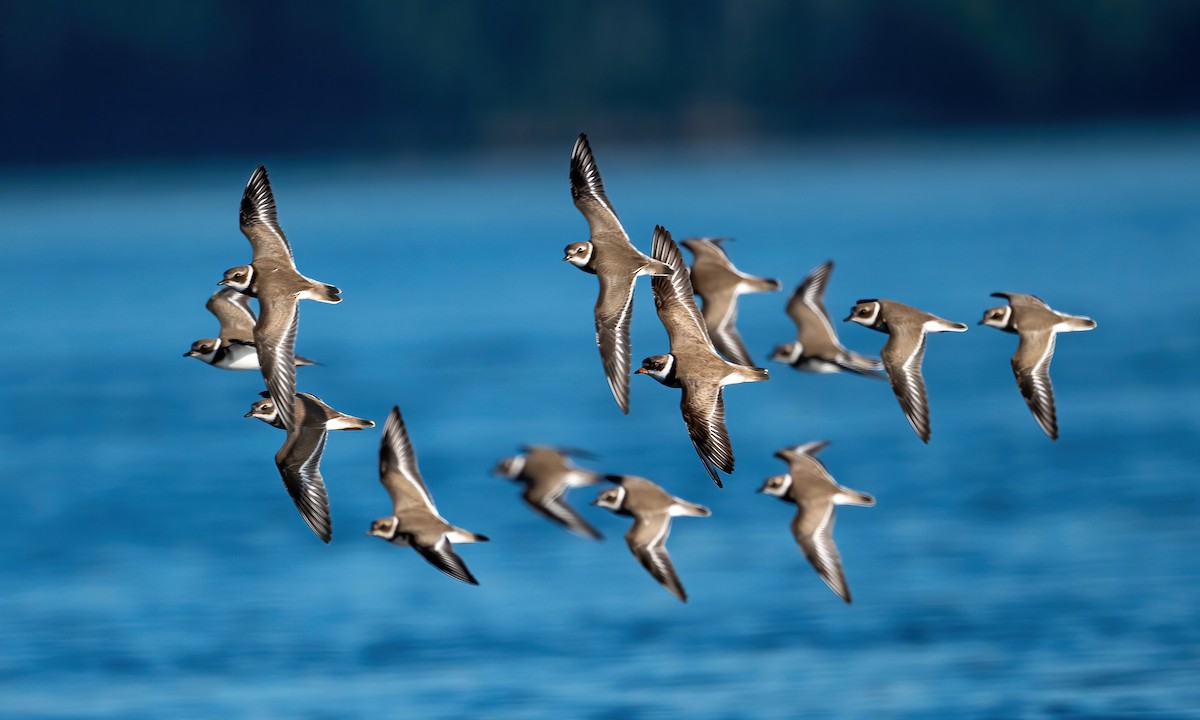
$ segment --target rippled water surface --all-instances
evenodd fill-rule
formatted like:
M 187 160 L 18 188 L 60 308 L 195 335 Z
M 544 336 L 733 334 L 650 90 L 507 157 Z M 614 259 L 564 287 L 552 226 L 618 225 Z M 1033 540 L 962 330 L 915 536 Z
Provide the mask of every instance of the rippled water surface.
M 412 552 L 363 535 L 371 520 L 389 511 L 376 471 L 378 430 L 331 435 L 323 464 L 333 509 L 334 543 L 325 547 L 305 529 L 280 484 L 272 459 L 283 433 L 242 416 L 262 385 L 256 374 L 221 372 L 180 356 L 194 339 L 216 333 L 203 304 L 225 268 L 250 259 L 235 219 L 239 194 L 255 161 L 0 176 L 0 256 L 10 301 L 2 315 L 0 466 L 4 489 L 0 548 L 0 715 L 11 717 L 696 717 L 1194 717 L 1200 707 L 1200 382 L 1197 377 L 1200 258 L 1200 137 L 1099 135 L 673 155 L 606 148 L 606 137 L 592 137 L 609 195 L 636 244 L 647 249 L 656 222 L 677 235 L 735 235 L 728 251 L 745 272 L 779 277 L 788 291 L 821 261 L 837 260 L 826 301 L 839 320 L 858 297 L 889 297 L 971 325 L 969 333 L 931 337 L 925 359 L 934 441 L 924 447 L 911 432 L 886 384 L 853 377 L 804 375 L 771 363 L 772 382 L 727 389 L 727 412 L 738 470 L 720 491 L 705 476 L 680 421 L 677 392 L 635 376 L 630 416 L 620 415 L 602 377 L 591 321 L 597 281 L 560 262 L 562 246 L 587 234 L 567 192 L 567 153 L 413 165 L 270 161 L 280 217 L 304 273 L 344 288 L 342 305 L 304 304 L 297 351 L 324 364 L 300 370 L 300 386 L 347 412 L 381 421 L 394 402 L 402 407 L 427 481 L 447 519 L 493 538 L 461 552 L 482 585 L 470 588 L 434 571 Z M 682 606 L 640 568 L 621 540 L 628 521 L 587 505 L 595 490 L 575 490 L 571 499 L 608 537 L 598 544 L 565 534 L 519 504 L 516 487 L 489 474 L 494 461 L 530 441 L 589 448 L 594 470 L 641 474 L 714 511 L 711 519 L 677 518 L 668 546 L 691 600 Z M 876 508 L 842 507 L 835 532 L 856 602 L 846 607 L 820 582 L 789 535 L 790 508 L 753 490 L 782 468 L 774 449 L 819 438 L 833 441 L 822 457 L 841 483 L 877 496 Z M 1098 330 L 1061 337 L 1053 368 L 1062 440 L 1049 442 L 1022 403 L 1008 365 L 1016 338 L 976 324 L 993 291 L 1035 292 L 1060 310 L 1095 317 Z M 743 297 L 739 325 L 756 361 L 792 336 L 782 294 Z M 634 360 L 668 349 L 645 279 L 634 298 Z M 885 336 L 838 322 L 849 347 L 877 353 Z

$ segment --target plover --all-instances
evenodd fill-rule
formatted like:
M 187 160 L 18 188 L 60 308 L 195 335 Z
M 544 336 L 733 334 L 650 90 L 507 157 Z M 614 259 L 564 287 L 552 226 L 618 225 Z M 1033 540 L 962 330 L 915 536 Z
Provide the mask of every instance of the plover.
M 298 394 L 294 396 L 293 413 L 295 424 L 288 432 L 285 441 L 275 455 L 275 461 L 285 487 L 309 528 L 327 544 L 331 538 L 331 523 L 326 488 L 320 469 L 320 462 L 327 438 L 326 415 L 322 405 L 308 394 Z
M 859 300 L 845 319 L 888 334 L 888 339 L 882 349 L 881 358 L 893 389 L 911 426 L 924 443 L 928 443 L 930 438 L 930 423 L 925 386 L 921 370 L 927 334 L 931 332 L 963 332 L 968 329 L 966 325 L 949 321 L 904 304 L 884 299 Z
M 781 286 L 778 280 L 751 276 L 740 272 L 732 263 L 722 245 L 724 238 L 695 237 L 680 241 L 694 256 L 690 272 L 690 279 L 694 292 L 703 300 L 701 309 L 709 335 L 716 349 L 730 361 L 745 366 L 754 366 L 736 326 L 738 296 L 742 294 L 778 291 Z
M 521 455 L 501 459 L 495 466 L 494 473 L 524 484 L 523 498 L 528 505 L 540 514 L 559 525 L 579 535 L 594 539 L 602 539 L 602 534 L 580 516 L 566 501 L 566 493 L 569 489 L 603 482 L 605 476 L 575 467 L 568 459 L 573 455 L 582 455 L 580 451 L 543 446 L 525 446 Z
M 834 265 L 831 260 L 813 270 L 795 290 L 787 302 L 786 311 L 798 329 L 796 342 L 778 345 L 772 353 L 771 360 L 785 363 L 799 370 L 820 373 L 847 371 L 882 380 L 882 361 L 847 350 L 839 341 L 823 300 L 826 286 Z
M 724 385 L 768 380 L 767 370 L 729 363 L 718 355 L 710 339 L 701 315 L 695 303 L 687 269 L 678 248 L 667 231 L 658 225 L 653 236 L 653 257 L 671 268 L 670 276 L 654 276 L 652 283 L 658 315 L 669 336 L 670 353 L 646 358 L 636 373 L 646 374 L 667 386 L 682 389 L 681 410 L 690 438 L 708 473 L 718 487 L 723 486 L 714 468 L 730 474 L 734 467 L 734 458 L 725 423 L 722 390 Z
M 220 322 L 219 338 L 206 338 L 195 341 L 183 357 L 194 357 L 214 367 L 227 370 L 260 370 L 253 338 L 253 332 L 256 318 L 249 305 L 249 296 L 230 288 L 221 288 L 209 298 L 205 306 Z M 295 366 L 312 365 L 316 362 L 295 354 Z
M 606 376 L 615 400 L 622 411 L 627 414 L 629 405 L 630 347 L 629 335 L 632 301 L 636 278 L 642 275 L 660 275 L 669 273 L 670 269 L 638 251 L 631 243 L 608 199 L 586 136 L 581 133 L 575 142 L 570 163 L 571 190 L 574 203 L 587 220 L 590 231 L 589 241 L 572 243 L 566 246 L 564 260 L 586 272 L 597 275 L 599 282 L 599 294 L 594 310 L 597 342 Z
M 244 191 L 239 212 L 241 230 L 250 242 L 252 249 L 252 264 L 229 269 L 219 283 L 259 298 L 260 312 L 253 334 L 260 366 L 272 398 L 292 398 L 295 393 L 294 345 L 298 324 L 298 300 L 309 299 L 335 304 L 341 301 L 339 288 L 305 277 L 297 271 L 290 246 L 278 223 L 275 203 L 265 167 L 260 164 L 252 174 Z M 278 403 L 281 422 L 290 431 L 296 426 L 291 403 Z
M 1053 441 L 1058 437 L 1055 403 L 1049 370 L 1056 343 L 1056 335 L 1061 332 L 1087 331 L 1096 328 L 1096 322 L 1090 318 L 1065 314 L 1054 310 L 1034 295 L 1014 293 L 992 293 L 993 297 L 1005 298 L 1010 305 L 987 309 L 980 323 L 1019 335 L 1018 346 L 1010 361 L 1018 386 L 1038 424 Z
M 313 395 L 301 392 L 297 394 L 297 404 L 302 397 L 307 407 L 319 409 L 324 418 L 325 429 L 333 431 L 344 430 L 359 430 L 376 426 L 373 421 L 348 415 L 335 410 Z M 249 418 L 253 417 L 277 428 L 284 429 L 282 422 L 279 417 L 274 401 L 270 397 L 268 392 L 264 391 L 259 394 L 263 397 L 251 405 L 250 411 L 243 416 Z
M 384 426 L 380 452 L 380 479 L 393 503 L 393 515 L 373 521 L 368 533 L 400 546 L 411 546 L 430 564 L 457 580 L 474 585 L 479 585 L 461 558 L 453 549 L 452 543 L 468 543 L 489 541 L 487 537 L 453 526 L 440 516 L 418 468 L 417 459 L 398 407 L 393 406 Z
M 875 499 L 871 495 L 840 486 L 830 475 L 822 462 L 816 458 L 816 453 L 828 445 L 827 441 L 804 444 L 779 450 L 774 455 L 789 464 L 788 473 L 767 478 L 759 492 L 774 496 L 797 507 L 797 512 L 791 524 L 791 529 L 796 541 L 810 563 L 825 583 L 847 603 L 851 603 L 851 594 L 846 582 L 840 555 L 832 536 L 835 519 L 835 506 L 845 504 L 869 507 L 875 505 Z
M 605 508 L 619 515 L 632 516 L 635 522 L 624 536 L 630 550 L 652 577 L 683 602 L 687 602 L 687 596 L 666 550 L 665 543 L 669 535 L 671 518 L 677 516 L 707 517 L 712 514 L 708 508 L 672 496 L 655 483 L 645 478 L 626 475 L 611 475 L 606 478 L 617 485 L 600 493 L 592 504 Z

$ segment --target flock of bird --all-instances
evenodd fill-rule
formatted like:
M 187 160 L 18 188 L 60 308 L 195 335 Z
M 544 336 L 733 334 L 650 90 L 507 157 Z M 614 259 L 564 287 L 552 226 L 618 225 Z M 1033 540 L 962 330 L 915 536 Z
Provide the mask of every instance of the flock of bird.
M 669 231 L 657 226 L 648 256 L 632 245 L 610 202 L 586 136 L 580 134 L 569 161 L 572 199 L 589 224 L 590 240 L 568 244 L 563 260 L 599 278 L 599 293 L 594 310 L 597 343 L 607 381 L 619 409 L 628 414 L 631 355 L 629 331 L 637 277 L 650 275 L 656 310 L 669 338 L 669 352 L 645 357 L 637 371 L 681 392 L 680 408 L 688 435 L 709 477 L 721 488 L 720 473 L 733 473 L 734 457 L 725 422 L 723 389 L 726 385 L 769 380 L 768 371 L 755 366 L 736 328 L 738 295 L 781 290 L 780 281 L 748 275 L 735 268 L 718 238 L 689 238 L 680 242 L 695 257 L 690 270 Z M 297 392 L 296 367 L 315 363 L 295 354 L 300 299 L 339 304 L 339 288 L 301 275 L 280 224 L 266 170 L 261 164 L 249 178 L 240 205 L 240 228 L 252 245 L 251 263 L 228 269 L 205 307 L 220 321 L 219 337 L 197 340 L 186 354 L 223 370 L 261 370 L 266 389 L 246 414 L 287 432 L 274 459 L 285 487 L 308 527 L 326 543 L 332 538 L 328 499 L 319 464 L 329 431 L 374 428 L 375 422 L 341 413 L 309 393 Z M 847 350 L 840 342 L 822 298 L 833 268 L 832 260 L 814 269 L 790 296 L 785 310 L 797 327 L 797 340 L 776 347 L 770 358 L 802 371 L 821 373 L 849 372 L 889 382 L 909 423 L 924 443 L 931 439 L 929 412 L 921 366 L 928 333 L 965 331 L 968 327 L 889 299 L 858 300 L 845 319 L 889 335 L 878 360 Z M 634 519 L 625 537 L 630 550 L 652 577 L 683 602 L 688 598 L 665 548 L 672 516 L 711 516 L 710 509 L 674 496 L 647 478 L 597 473 L 577 467 L 570 459 L 586 451 L 527 445 L 521 454 L 498 461 L 494 473 L 524 484 L 523 500 L 535 511 L 575 534 L 598 540 L 602 535 L 565 501 L 568 489 L 609 482 L 592 504 Z M 380 479 L 392 502 L 392 514 L 372 522 L 368 533 L 400 546 L 410 546 L 435 567 L 464 583 L 479 584 L 452 546 L 489 540 L 486 536 L 454 526 L 441 516 L 422 477 L 400 409 L 393 406 L 384 424 L 380 452 Z M 839 485 L 816 456 L 829 442 L 819 440 L 781 449 L 775 455 L 787 464 L 787 472 L 767 478 L 759 491 L 797 506 L 791 529 L 797 543 L 821 579 L 848 604 L 852 600 L 832 532 L 836 505 L 874 506 L 873 496 Z M 1059 436 L 1049 370 L 1057 333 L 1094 329 L 1093 319 L 1059 313 L 1031 294 L 993 293 L 1008 304 L 986 310 L 980 322 L 1020 337 L 1011 362 L 1017 384 L 1038 424 L 1052 440 Z M 257 318 L 248 302 L 258 299 Z

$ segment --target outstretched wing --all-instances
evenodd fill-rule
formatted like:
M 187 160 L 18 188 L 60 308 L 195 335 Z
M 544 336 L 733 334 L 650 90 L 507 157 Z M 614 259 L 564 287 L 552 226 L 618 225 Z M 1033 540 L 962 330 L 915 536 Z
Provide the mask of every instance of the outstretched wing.
M 452 543 L 443 536 L 435 544 L 428 546 L 415 542 L 411 542 L 412 547 L 427 561 L 435 567 L 450 576 L 465 583 L 475 585 L 479 584 L 462 559 L 453 549 Z
M 223 344 L 233 341 L 253 342 L 256 318 L 249 305 L 249 296 L 230 288 L 221 288 L 209 298 L 205 306 L 220 322 L 220 332 L 219 337 Z
M 1012 358 L 1012 367 L 1020 390 L 1035 418 L 1046 434 L 1052 439 L 1057 439 L 1058 434 L 1054 396 L 1049 371 L 1056 343 L 1056 333 L 1052 330 L 1037 332 L 1020 332 L 1018 347 Z
M 241 230 L 251 243 L 254 263 L 266 258 L 295 267 L 290 246 L 278 222 L 275 202 L 265 167 L 260 164 L 252 174 L 245 188 L 241 202 L 239 216 Z
M 393 501 L 393 514 L 398 516 L 414 509 L 423 510 L 438 515 L 432 498 L 420 474 L 415 453 L 398 407 L 394 406 L 388 416 L 383 431 L 379 456 L 380 462 L 380 480 Z
M 732 473 L 734 466 L 734 458 L 726 427 L 723 398 L 721 388 L 714 384 L 705 384 L 694 382 L 686 382 L 682 384 L 681 411 L 690 437 L 710 476 L 719 488 L 722 484 L 715 471 L 714 466 L 726 473 Z
M 602 539 L 602 534 L 584 519 L 566 502 L 564 489 L 559 487 L 556 491 L 539 496 L 530 496 L 526 498 L 530 506 L 540 514 L 564 528 L 581 536 L 593 539 Z
M 266 386 L 276 406 L 283 428 L 291 432 L 295 429 L 294 399 L 296 390 L 296 370 L 294 348 L 298 325 L 298 302 L 295 296 L 272 296 L 268 298 L 260 297 L 261 315 L 255 327 L 254 338 L 257 355 Z
M 622 411 L 628 415 L 629 409 L 630 357 L 630 336 L 631 313 L 635 276 L 613 277 L 608 274 L 599 274 L 600 293 L 595 308 L 597 342 L 606 376 L 614 397 Z
M 670 529 L 670 516 L 664 512 L 646 518 L 636 517 L 634 524 L 626 534 L 627 543 L 634 555 L 651 576 L 685 604 L 687 596 L 664 545 Z
M 705 299 L 703 312 L 711 339 L 716 349 L 730 362 L 749 367 L 755 367 L 746 347 L 736 327 L 737 313 L 737 293 L 728 293 L 712 300 Z
M 582 132 L 578 137 L 573 148 L 570 165 L 571 192 L 574 203 L 588 222 L 593 245 L 611 245 L 630 244 L 627 235 L 606 195 L 603 183 L 586 136 Z
M 687 346 L 703 348 L 715 356 L 715 350 L 709 337 L 703 317 L 696 304 L 687 268 L 678 247 L 667 230 L 660 226 L 655 227 L 652 244 L 652 257 L 668 265 L 671 269 L 671 275 L 652 277 L 652 285 L 658 315 L 668 333 L 672 352 Z
M 1009 293 L 995 292 L 992 296 L 1006 299 L 1010 305 L 1017 306 L 1032 306 L 1048 310 L 1052 309 L 1046 303 L 1039 298 L 1033 295 L 1020 293 Z
M 924 442 L 928 443 L 930 438 L 930 426 L 925 385 L 921 370 L 927 334 L 921 329 L 902 330 L 895 326 L 882 351 L 883 360 L 894 392 L 912 428 Z
M 816 502 L 805 502 L 798 504 L 798 511 L 792 523 L 792 530 L 798 544 L 813 567 L 825 583 L 847 603 L 851 603 L 851 596 L 845 578 L 841 558 L 832 536 L 834 521 L 834 503 L 827 498 Z
M 304 426 L 293 432 L 289 431 L 288 436 L 275 457 L 276 464 L 286 489 L 309 528 L 327 544 L 331 538 L 331 522 L 326 490 L 319 466 L 326 441 L 327 433 L 323 426 Z

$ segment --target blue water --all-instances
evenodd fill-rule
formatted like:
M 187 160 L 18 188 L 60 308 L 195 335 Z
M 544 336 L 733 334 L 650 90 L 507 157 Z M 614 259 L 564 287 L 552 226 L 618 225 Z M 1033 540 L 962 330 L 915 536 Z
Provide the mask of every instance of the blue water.
M 840 319 L 858 297 L 889 297 L 971 325 L 969 333 L 931 337 L 925 362 L 934 431 L 929 447 L 915 439 L 887 385 L 853 377 L 804 375 L 771 363 L 772 381 L 725 392 L 738 472 L 718 491 L 704 475 L 679 418 L 677 392 L 635 376 L 631 416 L 620 415 L 603 380 L 591 326 L 596 280 L 560 262 L 562 246 L 587 234 L 567 192 L 567 137 L 561 152 L 410 164 L 243 157 L 202 165 L 11 173 L 0 177 L 0 259 L 9 301 L 0 318 L 0 471 L 4 493 L 0 544 L 0 715 L 8 717 L 594 717 L 1197 717 L 1200 713 L 1200 381 L 1197 377 L 1200 240 L 1200 135 L 1178 133 L 982 137 L 849 147 L 779 147 L 661 152 L 591 138 L 611 197 L 636 244 L 646 249 L 656 222 L 676 234 L 736 235 L 729 253 L 746 272 L 780 277 L 788 290 L 824 259 L 837 260 L 826 301 Z M 344 289 L 342 305 L 304 304 L 297 351 L 325 364 L 300 370 L 300 386 L 349 413 L 382 420 L 393 402 L 402 406 L 427 481 L 447 519 L 493 538 L 461 552 L 482 585 L 469 588 L 428 567 L 415 553 L 363 535 L 390 507 L 376 476 L 377 430 L 331 435 L 323 464 L 332 504 L 335 542 L 325 547 L 304 526 L 282 488 L 272 460 L 283 434 L 243 415 L 262 385 L 256 374 L 221 372 L 180 356 L 194 339 L 216 333 L 203 305 L 225 268 L 250 259 L 235 219 L 242 184 L 257 161 L 266 161 L 301 271 Z M 515 486 L 488 474 L 493 462 L 528 441 L 586 447 L 599 455 L 590 468 L 643 475 L 715 512 L 710 519 L 678 518 L 668 545 L 691 601 L 681 605 L 640 568 L 621 540 L 628 521 L 587 505 L 595 490 L 576 490 L 571 499 L 608 537 L 598 544 L 568 535 L 520 505 Z M 842 507 L 835 532 L 855 601 L 846 607 L 821 583 L 789 536 L 790 507 L 755 492 L 763 477 L 783 471 L 776 447 L 829 438 L 824 460 L 841 483 L 877 496 L 876 508 Z M 1008 369 L 1016 338 L 975 324 L 997 290 L 1038 293 L 1059 310 L 1095 317 L 1098 330 L 1061 337 L 1053 367 L 1062 439 L 1051 443 L 1034 424 Z M 780 295 L 743 297 L 740 327 L 756 361 L 793 334 Z M 645 280 L 638 283 L 633 326 L 634 361 L 668 348 Z M 876 353 L 885 336 L 839 323 L 848 346 Z

